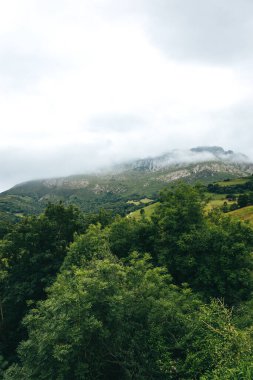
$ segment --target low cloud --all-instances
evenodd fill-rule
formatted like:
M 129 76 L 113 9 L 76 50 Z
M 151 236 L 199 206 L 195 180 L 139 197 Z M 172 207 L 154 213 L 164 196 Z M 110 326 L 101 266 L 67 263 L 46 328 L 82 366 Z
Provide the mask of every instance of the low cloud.
M 250 37 L 253 32 L 253 3 L 249 0 L 232 0 L 228 3 L 215 0 L 206 2 L 198 0 L 130 0 L 126 1 L 98 0 L 91 2 L 80 0 L 61 0 L 29 1 L 11 0 L 0 4 L 0 123 L 1 129 L 0 152 L 1 167 L 0 174 L 0 190 L 20 182 L 36 178 L 67 175 L 95 170 L 99 167 L 129 160 L 159 155 L 177 148 L 183 150 L 200 145 L 217 145 L 247 154 L 252 160 L 253 118 L 252 108 L 253 90 L 253 43 Z

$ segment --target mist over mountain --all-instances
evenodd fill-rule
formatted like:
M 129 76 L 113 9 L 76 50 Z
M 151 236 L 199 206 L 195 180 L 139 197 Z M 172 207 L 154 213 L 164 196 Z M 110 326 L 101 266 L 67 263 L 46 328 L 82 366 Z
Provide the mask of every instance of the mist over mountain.
M 175 149 L 160 156 L 129 161 L 119 164 L 105 167 L 92 173 L 48 178 L 20 183 L 0 194 L 0 211 L 7 212 L 11 209 L 12 214 L 23 215 L 34 213 L 40 213 L 46 206 L 50 202 L 56 203 L 61 201 L 67 204 L 73 204 L 86 212 L 97 211 L 101 208 L 109 209 L 116 213 L 124 214 L 130 210 L 133 200 L 139 200 L 147 198 L 153 201 L 158 199 L 160 190 L 167 186 L 171 186 L 174 182 L 183 180 L 188 183 L 200 182 L 206 185 L 213 182 L 232 178 L 249 176 L 253 174 L 253 165 L 245 154 L 238 153 L 215 146 L 208 147 L 198 147 L 186 150 Z
M 246 164 L 250 163 L 249 158 L 245 155 L 241 153 L 236 153 L 231 150 L 225 151 L 222 147 L 216 146 L 199 146 L 201 147 L 192 148 L 188 150 L 182 150 L 176 149 L 157 157 L 143 159 L 135 161 L 131 164 L 133 169 L 138 169 L 154 171 L 159 170 L 173 166 L 180 165 L 185 165 L 197 163 L 210 162 L 223 162 L 229 164 L 229 163 Z
M 190 149 L 173 149 L 161 155 L 132 160 L 126 160 L 120 163 L 105 166 L 93 171 L 83 170 L 83 173 L 66 176 L 51 176 L 49 171 L 48 177 L 19 183 L 0 194 L 0 212 L 8 218 L 13 217 L 21 218 L 25 215 L 41 213 L 50 202 L 55 203 L 62 202 L 75 205 L 85 212 L 97 212 L 102 208 L 124 215 L 134 207 L 136 202 L 146 199 L 150 202 L 154 202 L 159 199 L 159 192 L 166 187 L 171 186 L 178 181 L 182 181 L 192 184 L 199 182 L 205 185 L 234 178 L 251 176 L 253 172 L 253 162 L 244 154 L 225 149 L 219 146 L 198 146 Z M 87 168 L 87 162 L 83 162 L 83 167 Z
M 241 153 L 236 153 L 231 150 L 225 150 L 221 147 L 217 146 L 201 146 L 185 150 L 175 149 L 159 156 L 129 161 L 110 166 L 100 168 L 92 173 L 88 172 L 81 173 L 78 175 L 73 175 L 65 177 L 57 177 L 25 182 L 14 186 L 11 191 L 27 186 L 31 183 L 43 184 L 45 186 L 51 188 L 55 187 L 78 188 L 86 188 L 89 184 L 88 177 L 101 178 L 110 176 L 114 179 L 114 175 L 121 174 L 123 179 L 125 174 L 131 172 L 133 174 L 137 172 L 153 172 L 162 173 L 166 171 L 170 174 L 174 173 L 177 178 L 193 177 L 198 173 L 209 172 L 209 176 L 215 173 L 228 173 L 232 175 L 247 175 L 253 172 L 253 165 L 247 156 Z M 169 182 L 169 175 L 165 182 Z M 171 180 L 174 180 L 173 175 Z

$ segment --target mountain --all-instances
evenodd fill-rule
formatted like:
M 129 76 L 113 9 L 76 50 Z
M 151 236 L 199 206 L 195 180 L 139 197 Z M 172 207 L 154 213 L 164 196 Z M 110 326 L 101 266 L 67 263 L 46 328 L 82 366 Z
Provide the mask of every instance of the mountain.
M 121 213 L 128 211 L 134 208 L 132 200 L 139 200 L 143 198 L 157 199 L 159 191 L 175 181 L 182 180 L 193 183 L 199 181 L 206 184 L 220 180 L 251 175 L 253 171 L 253 164 L 245 155 L 214 146 L 215 147 L 198 147 L 187 150 L 174 150 L 160 156 L 142 159 L 124 163 L 89 175 L 74 175 L 69 177 L 45 179 L 26 182 L 15 186 L 9 190 L 0 194 L 0 211 L 11 212 L 18 215 L 41 212 L 48 202 L 62 201 L 76 205 L 85 211 L 96 211 L 102 207 Z
M 190 164 L 204 163 L 208 163 L 212 162 L 230 164 L 249 164 L 249 160 L 247 156 L 240 153 L 235 153 L 231 150 L 226 151 L 220 147 L 215 146 L 211 147 L 199 147 L 193 148 L 189 150 L 174 150 L 163 155 L 158 157 L 144 159 L 133 162 L 130 166 L 134 169 L 152 171 L 158 171 L 179 166 L 186 167 Z

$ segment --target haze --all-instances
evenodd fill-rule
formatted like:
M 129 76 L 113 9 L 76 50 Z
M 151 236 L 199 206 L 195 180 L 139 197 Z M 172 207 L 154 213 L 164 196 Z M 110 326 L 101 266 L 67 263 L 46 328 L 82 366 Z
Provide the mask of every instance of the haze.
M 111 163 L 160 154 L 175 148 L 185 149 L 200 145 L 218 145 L 244 153 L 253 159 L 252 138 L 253 106 L 253 4 L 251 0 L 210 1 L 191 0 L 25 0 L 10 0 L 0 2 L 0 120 L 1 131 L 0 148 L 0 191 L 22 181 L 38 178 L 83 173 Z

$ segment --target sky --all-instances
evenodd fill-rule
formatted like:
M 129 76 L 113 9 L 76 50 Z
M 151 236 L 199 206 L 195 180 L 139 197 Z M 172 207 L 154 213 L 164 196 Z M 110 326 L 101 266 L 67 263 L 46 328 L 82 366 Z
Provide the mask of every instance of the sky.
M 186 149 L 201 145 L 217 145 L 247 154 L 253 161 L 253 0 L 247 0 L 74 0 L 0 0 L 0 191 L 27 180 L 83 173 L 118 162 L 162 154 L 173 149 Z

